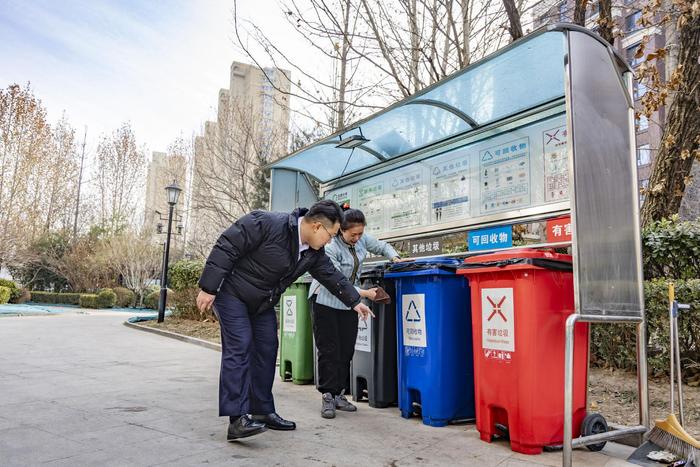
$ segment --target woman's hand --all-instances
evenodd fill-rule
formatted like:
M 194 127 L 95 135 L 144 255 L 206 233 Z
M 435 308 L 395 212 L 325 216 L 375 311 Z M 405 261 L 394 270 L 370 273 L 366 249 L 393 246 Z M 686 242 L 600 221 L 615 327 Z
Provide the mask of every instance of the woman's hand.
M 203 291 L 200 291 L 196 299 L 196 304 L 199 311 L 203 313 L 210 310 L 212 307 L 215 296 L 207 293 Z
M 413 260 L 410 258 L 403 258 L 403 259 L 397 256 L 391 259 L 392 264 L 393 263 L 396 263 L 409 262 Z
M 360 318 L 364 321 L 366 321 L 368 317 L 375 317 L 370 308 L 365 305 L 366 304 L 360 303 L 353 308 L 358 314 Z
M 369 289 L 363 290 L 361 292 L 361 296 L 375 302 L 377 293 L 377 287 Z

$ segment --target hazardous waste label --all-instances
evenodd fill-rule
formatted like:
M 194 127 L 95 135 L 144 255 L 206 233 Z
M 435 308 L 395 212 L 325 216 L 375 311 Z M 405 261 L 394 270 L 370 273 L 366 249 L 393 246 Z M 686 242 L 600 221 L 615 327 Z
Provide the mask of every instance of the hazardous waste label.
M 503 360 L 509 360 L 513 357 L 509 354 L 515 350 L 514 318 L 513 288 L 493 288 L 491 289 L 483 289 L 481 293 L 482 323 L 482 346 L 485 357 Z

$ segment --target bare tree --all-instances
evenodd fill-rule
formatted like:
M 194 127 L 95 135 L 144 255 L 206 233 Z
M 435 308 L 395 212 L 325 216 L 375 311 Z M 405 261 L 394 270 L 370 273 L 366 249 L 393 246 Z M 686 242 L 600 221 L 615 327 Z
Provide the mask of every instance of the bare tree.
M 158 276 L 158 272 L 161 266 L 161 252 L 158 246 L 153 244 L 150 235 L 136 233 L 130 230 L 107 239 L 98 248 L 97 254 L 110 268 L 118 274 L 124 285 L 136 294 L 138 304 L 142 305 L 146 289 L 152 280 Z
M 23 88 L 14 84 L 0 91 L 0 266 L 10 260 L 14 254 L 30 243 L 41 230 L 38 226 L 42 224 L 44 219 L 40 199 L 43 191 L 37 189 L 36 181 L 40 172 L 51 141 L 51 130 L 46 118 L 45 110 L 28 85 Z
M 507 24 L 501 1 L 487 0 L 477 3 L 472 0 L 390 0 L 386 2 L 372 2 L 365 0 L 290 0 L 283 4 L 283 13 L 289 22 L 311 46 L 321 60 L 326 60 L 332 76 L 323 76 L 307 67 L 307 62 L 294 61 L 282 44 L 276 44 L 257 26 L 234 15 L 236 38 L 241 49 L 262 69 L 262 62 L 270 62 L 277 67 L 288 67 L 301 77 L 287 93 L 307 104 L 296 114 L 311 119 L 327 133 L 344 127 L 349 122 L 416 92 L 495 50 L 502 45 Z M 326 121 L 317 118 L 317 107 L 332 113 Z M 262 53 L 249 47 L 250 38 Z
M 87 234 L 71 244 L 70 249 L 60 257 L 54 259 L 51 264 L 54 271 L 65 277 L 71 290 L 78 292 L 95 291 L 115 284 L 116 276 L 109 263 L 97 251 L 101 241 Z
M 640 66 L 639 79 L 646 84 L 648 91 L 642 98 L 643 111 L 647 117 L 670 101 L 667 110 L 661 145 L 656 156 L 641 214 L 643 225 L 668 217 L 678 212 L 686 188 L 693 179 L 690 175 L 694 160 L 700 161 L 700 67 L 700 11 L 697 1 L 677 0 L 670 2 L 654 0 L 642 10 L 642 26 L 652 26 L 659 24 L 668 28 L 666 47 L 646 54 L 643 42 L 637 53 L 638 59 L 646 56 L 644 63 Z M 667 79 L 663 79 L 659 69 L 664 60 L 669 61 L 666 72 Z
M 97 149 L 97 162 L 96 177 L 98 182 L 100 222 L 103 227 L 116 231 L 133 221 L 140 185 L 143 179 L 145 164 L 145 158 L 143 150 L 137 146 L 134 134 L 128 121 L 108 136 L 102 137 Z
M 223 229 L 227 227 L 236 219 L 248 211 L 261 208 L 266 209 L 269 197 L 269 175 L 263 167 L 286 152 L 287 144 L 287 135 L 283 128 L 276 128 L 273 123 L 265 121 L 249 101 L 234 97 L 224 110 L 220 109 L 218 122 L 206 122 L 204 135 L 195 139 L 195 156 L 193 173 L 191 210 L 194 219 L 189 227 L 189 248 L 199 255 L 208 253 L 213 242 Z
M 77 156 L 76 152 L 77 148 L 74 129 L 69 125 L 65 116 L 53 127 L 50 145 L 43 164 L 41 164 L 40 176 L 36 178 L 36 191 L 42 193 L 42 205 L 44 209 L 44 231 L 55 229 L 70 229 L 73 206 L 72 200 L 77 190 L 78 174 Z
M 508 30 L 510 34 L 512 42 L 523 36 L 522 26 L 520 18 L 520 13 L 516 4 L 514 0 L 503 0 L 503 4 L 509 21 L 509 25 Z

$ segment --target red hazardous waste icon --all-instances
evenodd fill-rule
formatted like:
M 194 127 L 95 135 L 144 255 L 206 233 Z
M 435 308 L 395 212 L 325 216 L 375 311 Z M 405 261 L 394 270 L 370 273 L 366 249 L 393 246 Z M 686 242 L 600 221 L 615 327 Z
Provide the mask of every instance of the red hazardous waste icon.
M 492 300 L 492 298 L 487 296 L 487 299 L 490 303 L 493 309 L 492 313 L 490 315 L 486 321 L 490 321 L 496 314 L 500 315 L 504 322 L 508 322 L 505 316 L 502 312 L 502 306 L 506 299 L 506 296 L 503 296 L 497 304 Z

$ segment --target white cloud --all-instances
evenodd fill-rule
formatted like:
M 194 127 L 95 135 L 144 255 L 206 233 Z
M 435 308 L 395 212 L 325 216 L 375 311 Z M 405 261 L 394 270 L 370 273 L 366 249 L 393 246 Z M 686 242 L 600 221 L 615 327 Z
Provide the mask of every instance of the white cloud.
M 218 89 L 227 86 L 229 65 L 237 55 L 229 38 L 231 11 L 230 2 L 218 1 L 195 2 L 174 0 L 158 3 L 158 11 L 142 5 L 129 8 L 127 3 L 96 1 L 0 3 L 0 54 L 3 64 L 0 70 L 0 85 L 31 82 L 37 96 L 45 102 L 51 120 L 56 120 L 64 109 L 75 128 L 88 126 L 89 138 L 94 145 L 100 133 L 109 132 L 125 120 L 131 121 L 139 141 L 151 150 L 162 150 L 182 132 L 187 136 L 198 129 L 203 121 L 212 115 Z

